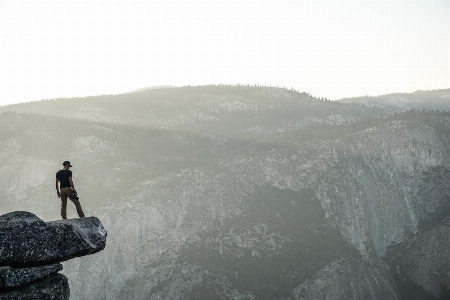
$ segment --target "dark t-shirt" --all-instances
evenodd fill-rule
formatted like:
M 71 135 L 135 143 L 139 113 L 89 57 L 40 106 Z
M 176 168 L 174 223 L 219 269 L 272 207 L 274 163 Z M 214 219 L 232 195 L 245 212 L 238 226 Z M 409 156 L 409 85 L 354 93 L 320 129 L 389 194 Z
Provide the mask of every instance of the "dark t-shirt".
M 60 182 L 60 188 L 70 187 L 69 177 L 72 177 L 72 171 L 68 170 L 60 170 L 56 173 L 56 177 Z

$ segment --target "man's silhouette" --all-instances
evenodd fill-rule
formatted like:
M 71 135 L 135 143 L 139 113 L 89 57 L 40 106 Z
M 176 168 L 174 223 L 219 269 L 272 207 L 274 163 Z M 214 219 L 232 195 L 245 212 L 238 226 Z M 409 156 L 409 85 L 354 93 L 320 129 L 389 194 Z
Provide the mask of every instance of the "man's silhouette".
M 63 169 L 58 171 L 56 174 L 56 189 L 58 197 L 61 198 L 61 215 L 63 219 L 67 219 L 67 198 L 69 198 L 75 205 L 78 214 L 80 218 L 84 217 L 84 213 L 81 206 L 80 201 L 76 198 L 77 194 L 72 179 L 72 172 L 68 169 L 72 166 L 69 161 L 63 161 Z M 60 184 L 60 188 L 59 190 L 58 181 Z

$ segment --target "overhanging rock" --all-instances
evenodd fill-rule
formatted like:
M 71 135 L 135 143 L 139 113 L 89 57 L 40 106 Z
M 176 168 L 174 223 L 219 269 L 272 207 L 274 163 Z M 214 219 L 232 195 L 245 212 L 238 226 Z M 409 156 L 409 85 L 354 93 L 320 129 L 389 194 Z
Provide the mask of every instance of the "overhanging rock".
M 107 232 L 103 227 L 99 219 L 95 217 L 90 217 L 44 222 L 35 215 L 29 212 L 23 211 L 16 211 L 0 216 L 0 266 L 24 267 L 55 263 L 65 261 L 77 257 L 92 254 L 105 249 Z

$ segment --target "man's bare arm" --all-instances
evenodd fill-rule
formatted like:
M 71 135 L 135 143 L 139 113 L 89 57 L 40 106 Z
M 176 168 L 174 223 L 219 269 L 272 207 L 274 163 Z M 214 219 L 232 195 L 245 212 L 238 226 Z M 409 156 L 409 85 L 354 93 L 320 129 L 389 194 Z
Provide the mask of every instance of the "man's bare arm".
M 59 198 L 60 198 L 60 194 L 58 182 L 59 182 L 58 178 L 56 178 L 56 180 L 55 184 L 58 197 Z
M 72 182 L 72 177 L 69 177 L 69 182 L 72 189 L 75 195 L 77 195 L 77 193 L 74 187 L 73 180 Z

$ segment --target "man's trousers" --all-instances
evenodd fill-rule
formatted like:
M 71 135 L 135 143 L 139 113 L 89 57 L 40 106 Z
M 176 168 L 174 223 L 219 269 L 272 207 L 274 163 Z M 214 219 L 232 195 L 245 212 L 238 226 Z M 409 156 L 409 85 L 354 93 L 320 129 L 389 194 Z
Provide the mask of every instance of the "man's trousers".
M 72 197 L 73 193 L 72 189 L 69 187 L 65 187 L 67 188 L 62 188 L 60 189 L 61 203 L 61 215 L 63 219 L 67 219 L 67 198 L 68 198 L 74 203 L 79 217 L 81 218 L 85 216 L 81 206 L 80 201 Z

